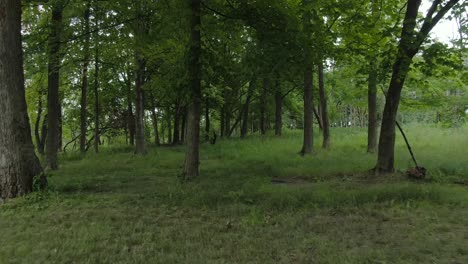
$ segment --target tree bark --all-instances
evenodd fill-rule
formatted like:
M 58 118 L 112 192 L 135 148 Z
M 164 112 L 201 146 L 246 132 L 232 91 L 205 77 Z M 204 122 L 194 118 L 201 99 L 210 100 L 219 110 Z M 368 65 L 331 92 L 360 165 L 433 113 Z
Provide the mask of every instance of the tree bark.
M 263 80 L 262 95 L 261 93 L 260 104 L 260 127 L 261 135 L 265 135 L 266 133 L 266 109 L 267 91 L 269 88 L 269 79 L 265 77 Z
M 325 89 L 324 81 L 323 62 L 322 61 L 318 64 L 318 68 L 319 90 L 320 103 L 321 115 L 321 123 L 323 134 L 323 141 L 322 148 L 327 149 L 331 148 L 330 147 L 330 129 L 327 104 L 327 99 Z
M 256 83 L 256 76 L 253 76 L 249 84 L 249 86 L 247 96 L 242 115 L 243 115 L 242 119 L 241 132 L 241 138 L 245 138 L 247 136 L 249 123 L 248 121 L 249 113 L 250 105 Z
M 12 198 L 26 194 L 32 191 L 34 177 L 41 174 L 42 170 L 37 156 L 35 155 L 25 97 L 22 49 L 21 36 L 21 1 L 13 0 L 4 0 L 0 2 L 0 108 L 2 116 L 0 119 L 0 200 Z M 45 177 L 42 177 L 43 182 L 45 183 Z
M 145 137 L 144 94 L 143 86 L 144 86 L 146 79 L 145 80 L 146 61 L 143 54 L 142 47 L 149 30 L 148 26 L 143 15 L 145 9 L 144 4 L 140 2 L 136 2 L 136 12 L 137 18 L 134 30 L 135 32 L 135 50 L 136 72 L 135 88 L 136 100 L 135 104 L 136 108 L 136 112 L 135 116 L 136 122 L 136 138 L 135 136 L 136 141 L 135 154 L 139 155 L 143 155 L 147 154 Z
M 174 124 L 173 135 L 172 140 L 173 138 L 172 144 L 174 145 L 178 145 L 180 141 L 180 116 L 181 108 L 179 103 L 177 102 L 175 107 L 174 116 Z
M 129 141 L 130 145 L 134 146 L 135 142 L 135 118 L 133 112 L 133 107 L 132 100 L 133 102 L 132 90 L 131 85 L 132 85 L 130 80 L 128 80 L 127 83 L 127 125 L 129 133 Z
M 48 49 L 49 62 L 48 66 L 48 130 L 46 144 L 46 164 L 47 168 L 54 170 L 58 169 L 57 153 L 59 148 L 59 136 L 60 103 L 59 93 L 60 65 L 60 54 L 61 38 L 63 26 L 62 11 L 63 13 L 63 4 L 60 2 L 56 2 L 52 8 L 52 18 L 49 36 Z
M 81 153 L 86 153 L 86 144 L 87 122 L 87 100 L 88 78 L 88 69 L 90 57 L 90 14 L 91 4 L 88 0 L 84 16 L 85 22 L 85 28 L 84 30 L 87 35 L 86 36 L 84 44 L 84 57 L 82 69 L 82 79 L 80 109 L 80 149 Z
M 312 67 L 305 69 L 304 76 L 304 117 L 303 146 L 300 152 L 303 155 L 311 155 L 313 152 L 313 71 Z
M 140 155 L 145 155 L 147 152 L 146 148 L 145 135 L 144 108 L 144 93 L 143 89 L 144 81 L 144 74 L 145 64 L 144 60 L 141 56 L 143 55 L 137 52 L 137 61 L 136 84 L 136 127 L 136 143 L 135 154 Z
M 180 136 L 180 142 L 182 145 L 185 141 L 186 137 L 186 132 L 187 114 L 187 109 L 186 107 L 182 107 L 181 131 Z
M 210 113 L 209 115 L 210 105 L 208 95 L 205 100 L 205 141 L 208 142 L 210 138 Z
M 155 145 L 159 146 L 160 144 L 160 139 L 158 125 L 158 114 L 156 110 L 155 99 L 153 93 L 151 93 L 151 109 L 153 125 L 154 135 L 154 139 Z
M 377 76 L 376 67 L 375 63 L 373 59 L 371 59 L 370 64 L 368 80 L 368 135 L 367 152 L 371 153 L 375 152 L 377 148 L 378 128 L 378 123 L 377 100 Z
M 386 99 L 382 120 L 381 130 L 378 148 L 378 158 L 375 170 L 376 173 L 390 173 L 394 172 L 394 157 L 395 135 L 396 117 L 401 95 L 402 89 L 413 58 L 420 46 L 415 43 L 414 30 L 416 26 L 416 20 L 421 0 L 410 0 L 408 2 L 401 35 L 401 39 L 398 48 L 398 54 L 393 67 L 392 75 Z
M 201 58 L 201 36 L 200 32 L 201 24 L 201 0 L 191 0 L 191 40 L 190 47 L 189 70 L 189 78 L 191 86 L 191 102 L 189 106 L 188 118 L 186 155 L 185 160 L 184 173 L 184 178 L 187 180 L 192 179 L 199 176 L 199 143 L 200 125 L 201 103 L 202 98 L 201 85 L 201 75 L 202 71 Z
M 95 121 L 94 142 L 94 147 L 95 153 L 99 153 L 100 137 L 100 116 L 99 95 L 99 48 L 98 50 L 99 42 L 97 37 L 96 35 L 97 45 L 95 49 L 95 59 L 94 86 L 95 108 Z
M 39 154 L 44 155 L 44 141 L 42 140 L 40 131 L 41 127 L 41 122 L 43 110 L 42 91 L 40 91 L 38 97 L 38 106 L 37 117 L 35 123 L 34 132 L 37 148 Z
M 275 135 L 277 136 L 281 136 L 282 134 L 282 110 L 283 98 L 280 85 L 278 80 L 276 87 L 275 96 Z

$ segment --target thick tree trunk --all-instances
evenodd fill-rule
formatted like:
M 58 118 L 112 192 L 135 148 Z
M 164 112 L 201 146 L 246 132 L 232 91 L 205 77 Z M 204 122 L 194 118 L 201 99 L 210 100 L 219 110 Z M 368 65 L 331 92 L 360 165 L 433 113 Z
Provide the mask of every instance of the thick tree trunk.
M 185 159 L 184 174 L 184 178 L 187 180 L 197 177 L 199 174 L 199 147 L 201 104 L 202 97 L 201 86 L 201 75 L 202 71 L 201 58 L 201 36 L 200 32 L 201 24 L 201 0 L 191 0 L 191 7 L 192 12 L 191 19 L 191 36 L 189 66 L 189 78 L 191 86 L 191 102 L 189 106 L 188 118 L 186 155 Z
M 136 143 L 135 154 L 140 155 L 145 155 L 147 152 L 146 148 L 145 135 L 144 109 L 144 93 L 143 89 L 144 81 L 144 75 L 145 63 L 143 59 L 141 54 L 137 53 L 137 64 L 136 81 L 136 85 L 135 89 L 136 93 L 136 136 Z
M 313 71 L 312 67 L 305 69 L 304 76 L 304 117 L 303 146 L 300 152 L 303 155 L 309 155 L 313 153 Z
M 62 15 L 63 8 L 62 3 L 59 2 L 52 6 L 52 18 L 49 36 L 48 57 L 49 55 L 48 72 L 48 130 L 46 144 L 46 164 L 47 168 L 54 170 L 58 169 L 57 154 L 59 147 L 60 105 L 59 91 L 60 67 L 60 54 L 61 38 L 63 26 Z
M 23 68 L 23 63 L 21 37 L 21 1 L 13 0 L 2 0 L 0 3 L 0 107 L 2 116 L 0 119 L 0 200 L 17 197 L 32 192 L 33 178 L 41 173 L 42 169 L 38 159 L 35 154 L 34 147 L 32 140 L 28 114 L 26 107 Z M 41 179 L 45 184 L 45 178 Z
M 324 79 L 323 66 L 323 62 L 320 62 L 318 65 L 319 90 L 320 103 L 321 115 L 321 122 L 323 134 L 323 142 L 322 146 L 325 150 L 330 148 L 330 129 L 327 104 L 327 99 L 325 90 Z
M 368 137 L 367 152 L 371 153 L 375 152 L 377 148 L 378 128 L 378 122 L 377 99 L 377 74 L 374 60 L 371 59 L 368 79 Z
M 86 36 L 84 46 L 84 57 L 82 69 L 82 79 L 80 109 L 80 149 L 81 153 L 86 153 L 86 144 L 87 122 L 87 100 L 88 78 L 88 69 L 90 57 L 90 33 L 89 35 L 90 29 L 90 0 L 87 3 L 87 8 L 84 15 L 85 23 L 85 28 L 84 30 L 87 35 Z
M 280 87 L 279 88 L 279 83 L 277 83 L 276 88 L 277 89 L 275 93 L 275 135 L 277 136 L 281 136 L 282 132 L 282 109 L 283 99 Z
M 260 101 L 260 127 L 261 135 L 265 135 L 266 133 L 267 128 L 266 127 L 266 116 L 267 92 L 269 88 L 269 80 L 268 78 L 264 78 L 263 80 L 263 84 L 261 96 Z
M 142 50 L 146 36 L 148 35 L 149 27 L 144 17 L 146 11 L 146 7 L 144 1 L 134 1 L 137 19 L 134 26 L 135 38 L 135 64 L 136 68 L 135 81 L 135 93 L 136 97 L 135 108 L 135 125 L 136 131 L 135 140 L 136 138 L 135 154 L 139 155 L 143 155 L 147 154 L 145 135 L 145 116 L 144 101 L 145 99 L 143 87 L 146 81 L 145 75 L 146 67 L 146 61 Z

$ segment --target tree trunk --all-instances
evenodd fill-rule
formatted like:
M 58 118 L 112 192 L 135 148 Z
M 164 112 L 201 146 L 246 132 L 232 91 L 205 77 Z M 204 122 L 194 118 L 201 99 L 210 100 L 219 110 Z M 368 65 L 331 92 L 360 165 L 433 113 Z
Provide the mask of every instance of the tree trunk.
M 159 146 L 160 144 L 160 140 L 158 126 L 158 114 L 156 110 L 155 99 L 153 93 L 151 93 L 151 109 L 153 125 L 154 135 L 154 139 L 155 145 Z
M 61 1 L 52 6 L 52 18 L 48 44 L 48 55 L 49 57 L 48 70 L 48 130 L 46 144 L 46 164 L 47 168 L 54 170 L 58 169 L 57 153 L 59 148 L 59 136 L 60 103 L 59 93 L 60 65 L 60 52 L 61 38 L 63 26 L 62 15 L 63 7 Z
M 173 138 L 172 144 L 175 145 L 179 144 L 180 140 L 180 116 L 181 108 L 179 103 L 176 103 L 176 105 L 174 115 L 174 123 Z
M 367 152 L 371 153 L 375 152 L 377 148 L 378 126 L 377 98 L 377 74 L 374 60 L 371 58 L 368 80 L 368 137 Z
M 21 1 L 13 0 L 4 0 L 0 2 L 0 107 L 2 116 L 0 119 L 0 200 L 17 197 L 32 192 L 33 178 L 41 173 L 42 169 L 38 159 L 35 155 L 25 97 L 21 35 Z M 45 178 L 42 179 L 45 184 Z
M 242 119 L 241 132 L 241 138 L 245 138 L 247 136 L 248 130 L 248 125 L 249 125 L 248 121 L 251 98 L 252 98 L 254 90 L 256 83 L 256 76 L 253 76 L 249 84 L 249 86 L 247 96 L 242 115 L 243 115 Z
M 202 71 L 201 58 L 201 36 L 200 32 L 201 24 L 201 0 L 191 0 L 191 40 L 190 47 L 189 70 L 189 78 L 191 85 L 191 102 L 189 106 L 188 118 L 186 155 L 185 160 L 184 173 L 184 177 L 186 180 L 194 178 L 199 175 L 199 143 L 200 125 L 201 103 L 202 98 L 201 85 L 201 75 Z
M 416 19 L 421 1 L 415 0 L 417 1 L 409 1 L 404 20 L 401 39 L 398 48 L 398 54 L 393 67 L 392 75 L 386 99 L 382 120 L 381 130 L 378 148 L 378 159 L 375 169 L 376 173 L 390 173 L 394 172 L 394 158 L 395 134 L 396 118 L 402 90 L 412 59 L 419 47 L 414 47 L 413 39 L 414 29 L 416 25 Z
M 42 115 L 43 109 L 42 94 L 42 90 L 40 93 L 39 91 L 38 102 L 38 106 L 37 117 L 35 123 L 34 132 L 37 148 L 39 154 L 44 155 L 44 141 L 42 140 L 40 132 Z
M 143 89 L 144 81 L 144 74 L 145 64 L 144 59 L 140 56 L 143 56 L 137 51 L 137 61 L 136 84 L 136 142 L 135 154 L 140 155 L 145 155 L 147 152 L 146 148 L 145 135 L 144 108 L 144 93 Z
M 136 16 L 137 18 L 134 25 L 135 41 L 135 63 L 136 67 L 135 82 L 135 90 L 136 100 L 135 104 L 136 108 L 135 121 L 136 134 L 135 137 L 136 141 L 135 154 L 139 155 L 143 155 L 147 154 L 145 136 L 145 117 L 144 100 L 145 100 L 143 87 L 146 81 L 145 77 L 146 63 L 142 48 L 143 48 L 145 39 L 149 31 L 149 27 L 144 17 L 146 10 L 145 3 L 142 1 L 136 1 L 135 3 Z
M 130 145 L 134 146 L 135 142 L 135 118 L 133 112 L 133 106 L 132 101 L 133 101 L 131 84 L 130 80 L 128 80 L 126 86 L 127 84 L 127 125 L 129 133 L 129 141 Z
M 279 82 L 277 82 L 275 96 L 275 135 L 277 136 L 281 136 L 282 132 L 282 107 L 283 99 L 281 91 L 279 84 Z
M 205 100 L 205 141 L 208 142 L 210 138 L 210 116 L 209 111 L 210 107 L 208 95 Z
M 224 138 L 225 126 L 225 107 L 224 105 L 221 109 L 220 114 L 220 137 L 223 138 Z
M 305 69 L 304 76 L 304 118 L 303 145 L 302 149 L 300 153 L 303 155 L 309 155 L 313 153 L 313 71 L 312 67 Z
M 330 129 L 328 113 L 327 102 L 326 94 L 325 90 L 324 79 L 323 66 L 323 62 L 320 62 L 318 65 L 319 90 L 320 103 L 321 115 L 321 120 L 323 135 L 323 142 L 322 146 L 325 150 L 330 148 Z
M 95 153 L 99 153 L 100 135 L 100 121 L 99 117 L 100 117 L 99 95 L 99 52 L 98 45 L 99 47 L 99 42 L 97 39 L 97 45 L 95 49 L 95 63 L 94 82 L 94 86 L 95 108 L 95 121 L 94 142 L 94 147 Z
M 269 88 L 269 80 L 268 78 L 264 78 L 263 83 L 262 92 L 260 100 L 260 127 L 261 135 L 265 135 L 266 133 L 266 109 L 267 91 Z
M 186 129 L 187 115 L 187 111 L 186 107 L 182 107 L 182 114 L 181 125 L 180 142 L 181 143 L 183 144 L 185 142 L 186 136 Z
M 89 35 L 90 29 L 90 1 L 88 1 L 84 16 L 85 22 L 85 29 L 84 29 L 86 36 L 84 46 L 84 56 L 82 72 L 81 100 L 80 105 L 81 106 L 80 111 L 80 149 L 81 153 L 86 153 L 86 144 L 87 122 L 87 100 L 88 78 L 88 69 L 90 57 L 90 33 Z

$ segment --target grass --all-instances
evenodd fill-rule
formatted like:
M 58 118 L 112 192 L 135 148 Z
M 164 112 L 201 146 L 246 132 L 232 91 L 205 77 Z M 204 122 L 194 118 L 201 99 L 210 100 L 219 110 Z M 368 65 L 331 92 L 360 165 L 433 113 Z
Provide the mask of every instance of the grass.
M 152 147 L 146 157 L 133 156 L 131 147 L 119 146 L 105 147 L 99 155 L 89 153 L 85 158 L 73 152 L 61 157 L 61 168 L 50 175 L 50 189 L 17 199 L 0 206 L 0 263 L 468 263 L 468 187 L 459 183 L 468 181 L 467 129 L 443 129 L 413 126 L 407 128 L 407 133 L 420 163 L 429 170 L 429 178 L 423 182 L 410 181 L 400 173 L 387 177 L 369 177 L 366 172 L 375 164 L 375 155 L 365 153 L 366 134 L 360 129 L 333 129 L 332 151 L 318 150 L 314 156 L 302 158 L 297 153 L 301 146 L 301 132 L 289 131 L 282 137 L 252 137 L 244 141 L 235 139 L 219 141 L 217 145 L 202 145 L 201 178 L 193 182 L 183 184 L 178 180 L 184 156 L 184 148 Z M 412 164 L 402 140 L 398 138 L 396 150 L 396 165 L 402 171 Z M 284 184 L 272 184 L 272 178 Z

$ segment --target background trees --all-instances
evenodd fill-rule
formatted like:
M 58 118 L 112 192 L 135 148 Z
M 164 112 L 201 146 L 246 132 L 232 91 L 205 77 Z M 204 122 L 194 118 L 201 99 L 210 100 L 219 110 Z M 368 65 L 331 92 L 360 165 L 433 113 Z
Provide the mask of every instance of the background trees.
M 438 1 L 431 15 L 438 19 L 452 8 L 451 16 L 458 21 L 460 37 L 448 46 L 424 37 L 435 21 L 428 18 L 421 22 L 421 32 L 411 31 L 411 42 L 421 46 L 421 53 L 414 53 L 414 67 L 405 66 L 407 84 L 402 95 L 402 114 L 392 110 L 391 118 L 382 114 L 384 103 L 383 90 L 390 86 L 392 65 L 402 48 L 397 46 L 403 26 L 405 11 L 420 2 L 394 0 L 378 4 L 374 1 L 257 1 L 253 2 L 208 0 L 200 2 L 200 25 L 192 25 L 192 7 L 183 1 L 138 1 L 119 0 L 112 3 L 89 0 L 68 2 L 56 1 L 26 1 L 23 23 L 27 98 L 38 153 L 46 152 L 46 162 L 51 169 L 56 167 L 56 152 L 80 149 L 84 154 L 92 145 L 96 152 L 102 144 L 124 143 L 135 146 L 135 153 L 144 154 L 149 143 L 198 146 L 194 139 L 201 137 L 207 142 L 216 138 L 245 137 L 252 133 L 281 135 L 286 128 L 305 130 L 303 153 L 313 153 L 313 126 L 322 134 L 324 148 L 334 147 L 329 127 L 368 127 L 367 148 L 369 152 L 377 151 L 378 121 L 383 117 L 386 121 L 383 149 L 391 149 L 393 134 L 390 121 L 400 119 L 403 123 L 421 119 L 452 127 L 465 123 L 466 68 L 462 61 L 466 53 L 466 22 L 462 14 L 466 11 L 466 4 L 453 7 L 456 1 Z M 390 171 L 391 158 L 382 158 L 386 151 L 380 151 L 382 171 Z M 195 47 L 198 41 L 191 33 L 200 30 L 200 47 Z M 196 99 L 195 120 L 193 115 L 194 95 Z M 205 129 L 200 134 L 197 123 Z M 410 17 L 417 17 L 417 10 Z

